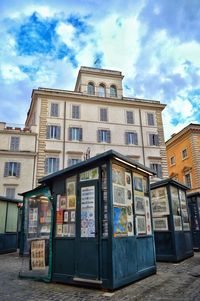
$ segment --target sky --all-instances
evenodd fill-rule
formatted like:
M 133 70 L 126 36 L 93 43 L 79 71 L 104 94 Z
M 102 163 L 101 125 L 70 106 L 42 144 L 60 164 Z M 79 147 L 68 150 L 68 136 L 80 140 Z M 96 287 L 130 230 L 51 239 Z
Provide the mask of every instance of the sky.
M 121 71 L 124 76 L 123 83 L 123 96 L 132 97 L 157 100 L 167 105 L 163 112 L 163 123 L 166 140 L 190 123 L 200 123 L 200 0 L 108 0 L 50 0 L 46 1 L 38 0 L 0 0 L 0 121 L 10 124 L 24 124 L 31 99 L 32 90 L 39 87 L 73 90 L 78 72 L 81 66 L 95 67 Z

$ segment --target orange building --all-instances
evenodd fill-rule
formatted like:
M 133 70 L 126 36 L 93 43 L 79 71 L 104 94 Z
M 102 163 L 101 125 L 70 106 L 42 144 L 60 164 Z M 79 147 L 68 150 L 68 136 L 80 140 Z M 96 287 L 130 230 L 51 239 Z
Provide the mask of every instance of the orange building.
M 183 129 L 178 133 L 172 135 L 170 139 L 166 143 L 166 150 L 167 154 L 168 168 L 169 176 L 174 179 L 186 185 L 191 189 L 190 192 L 200 191 L 200 124 L 195 124 L 191 123 Z

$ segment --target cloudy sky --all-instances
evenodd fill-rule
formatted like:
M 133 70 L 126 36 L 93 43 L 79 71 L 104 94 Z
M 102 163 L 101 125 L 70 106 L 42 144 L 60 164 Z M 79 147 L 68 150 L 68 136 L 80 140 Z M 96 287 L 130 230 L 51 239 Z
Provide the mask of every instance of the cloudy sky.
M 73 90 L 77 74 L 80 66 L 86 66 L 112 69 L 122 71 L 124 76 L 123 84 L 125 96 L 159 100 L 168 105 L 163 114 L 163 120 L 165 131 L 165 138 L 168 139 L 172 133 L 177 132 L 191 122 L 200 123 L 200 0 L 108 0 L 50 0 L 46 1 L 40 0 L 0 0 L 0 121 L 16 124 L 24 124 L 31 98 L 31 93 L 33 88 L 43 87 Z

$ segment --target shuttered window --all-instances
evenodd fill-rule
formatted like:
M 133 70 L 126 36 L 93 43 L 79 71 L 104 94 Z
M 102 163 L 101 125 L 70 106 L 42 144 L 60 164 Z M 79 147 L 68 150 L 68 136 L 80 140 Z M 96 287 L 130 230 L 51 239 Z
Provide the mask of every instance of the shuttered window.
M 153 126 L 155 125 L 154 118 L 154 114 L 152 113 L 147 113 L 147 121 L 148 125 Z
M 98 135 L 97 139 L 98 137 L 98 142 L 102 142 L 109 143 L 111 142 L 111 134 L 110 130 L 98 130 Z
M 59 126 L 54 125 L 50 125 L 48 126 L 47 127 L 47 139 L 55 139 L 60 140 L 60 135 L 61 127 Z
M 69 130 L 69 140 L 72 141 L 82 141 L 82 134 L 83 136 L 82 132 L 82 128 L 74 127 L 70 127 Z
M 45 173 L 48 174 L 55 172 L 59 170 L 59 158 L 52 157 L 48 157 L 47 159 L 46 157 L 45 164 Z
M 6 187 L 6 197 L 10 199 L 14 199 L 15 197 L 15 191 L 16 189 L 12 187 Z
M 149 134 L 149 144 L 152 146 L 158 146 L 159 144 L 159 139 L 158 134 Z
M 138 145 L 138 137 L 136 132 L 126 132 L 125 135 L 125 143 L 129 145 Z
M 132 111 L 127 111 L 126 114 L 127 124 L 134 124 L 134 116 Z
M 51 116 L 54 117 L 58 117 L 59 115 L 59 107 L 58 103 L 51 103 Z
M 81 118 L 80 117 L 80 107 L 77 105 L 72 105 L 72 118 L 77 119 Z
M 4 172 L 4 177 L 12 176 L 19 177 L 20 175 L 20 163 L 18 162 L 7 162 L 5 163 Z
M 151 165 L 150 163 L 150 168 L 156 172 L 157 177 L 162 178 L 162 165 L 157 163 L 152 163 Z
M 100 108 L 100 121 L 108 121 L 108 119 L 107 108 Z
M 19 137 L 17 137 L 13 136 L 12 138 L 11 136 L 10 146 L 10 150 L 14 151 L 18 151 L 19 149 Z

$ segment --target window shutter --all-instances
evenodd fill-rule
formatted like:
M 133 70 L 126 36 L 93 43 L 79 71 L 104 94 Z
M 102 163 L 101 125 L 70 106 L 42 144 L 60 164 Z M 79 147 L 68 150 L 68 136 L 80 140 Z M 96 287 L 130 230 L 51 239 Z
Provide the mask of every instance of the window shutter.
M 83 132 L 81 127 L 79 130 L 79 141 L 82 141 L 82 138 Z
M 7 177 L 9 174 L 9 162 L 6 162 L 5 164 L 4 173 L 4 177 Z
M 45 174 L 48 174 L 48 167 L 49 163 L 48 165 L 49 161 L 47 157 L 45 160 L 45 165 L 44 170 L 45 168 Z
M 69 127 L 68 138 L 71 142 L 72 139 L 72 128 Z
M 20 175 L 20 165 L 22 164 L 18 163 L 16 165 L 16 177 L 19 177 Z
M 149 139 L 150 145 L 154 145 L 153 140 L 153 134 L 149 134 Z
M 56 158 L 56 171 L 60 170 L 59 169 L 59 158 Z
M 154 135 L 155 141 L 155 145 L 158 146 L 159 144 L 159 139 L 158 135 Z
M 107 143 L 111 143 L 111 133 L 109 129 L 107 132 Z
M 57 133 L 56 138 L 60 140 L 61 128 L 60 126 L 57 126 Z
M 134 133 L 134 144 L 137 145 L 138 145 L 138 137 L 137 133 Z
M 51 127 L 49 126 L 47 126 L 47 139 L 50 139 L 50 131 Z
M 54 105 L 55 104 L 51 103 L 51 116 L 54 116 Z
M 97 138 L 98 142 L 101 142 L 101 130 L 98 130 L 97 133 Z
M 71 166 L 72 164 L 72 159 L 68 159 L 68 166 Z
M 161 164 L 157 164 L 157 174 L 159 178 L 162 178 L 162 165 Z
M 128 132 L 125 132 L 125 144 L 128 144 Z

